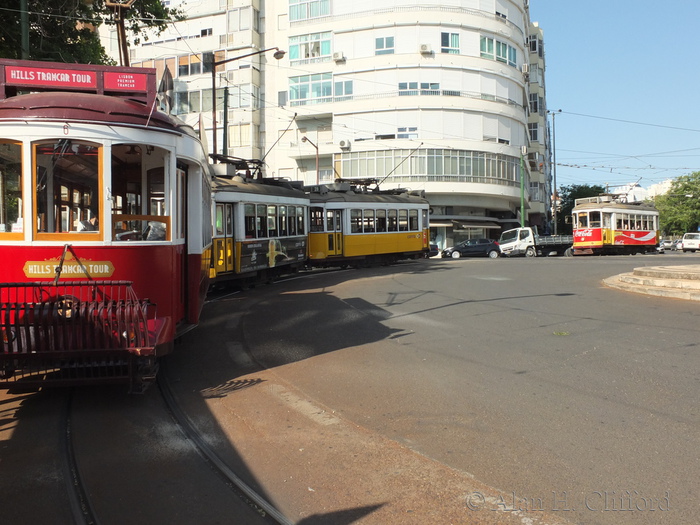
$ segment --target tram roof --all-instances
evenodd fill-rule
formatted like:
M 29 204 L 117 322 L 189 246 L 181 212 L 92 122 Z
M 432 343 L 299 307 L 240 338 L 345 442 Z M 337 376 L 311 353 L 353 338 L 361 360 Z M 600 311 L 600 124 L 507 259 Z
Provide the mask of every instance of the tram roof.
M 330 190 L 326 192 L 322 192 L 310 191 L 309 196 L 312 203 L 341 202 L 345 202 L 350 203 L 354 202 L 361 203 L 381 203 L 394 204 L 398 203 L 407 204 L 428 204 L 427 200 L 420 196 L 411 194 L 408 192 L 397 193 L 371 192 L 364 193 L 351 191 L 334 191 Z
M 308 196 L 300 189 L 292 185 L 289 181 L 280 179 L 248 179 L 238 176 L 233 178 L 214 177 L 212 183 L 212 188 L 215 193 L 237 192 L 239 193 L 269 196 L 278 196 L 308 200 Z
M 89 93 L 61 92 L 41 92 L 14 96 L 0 100 L 0 121 L 72 121 L 161 129 L 192 134 L 191 128 L 178 119 L 139 102 L 128 99 Z

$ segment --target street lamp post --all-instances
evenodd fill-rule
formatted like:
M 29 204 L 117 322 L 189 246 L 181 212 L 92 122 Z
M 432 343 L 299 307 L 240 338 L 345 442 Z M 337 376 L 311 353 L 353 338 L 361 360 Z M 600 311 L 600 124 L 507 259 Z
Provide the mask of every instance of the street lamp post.
M 316 152 L 315 160 L 316 166 L 316 185 L 320 184 L 319 163 L 319 150 L 318 146 L 305 136 L 301 138 L 302 142 L 307 142 L 313 146 L 315 148 Z
M 217 155 L 217 130 L 216 107 L 216 67 L 233 61 L 253 56 L 262 54 L 269 51 L 275 50 L 274 57 L 275 59 L 280 60 L 286 53 L 285 51 L 281 50 L 277 47 L 272 47 L 243 55 L 219 61 L 214 61 L 214 55 L 212 55 L 211 69 L 212 89 L 212 127 L 213 131 L 212 135 L 213 153 Z
M 553 222 L 553 234 L 557 236 L 557 206 L 558 196 L 556 182 L 556 169 L 557 165 L 556 156 L 556 143 L 555 120 L 556 114 L 563 111 L 559 109 L 555 111 L 547 111 L 547 113 L 552 115 L 552 140 L 553 162 L 553 210 L 552 214 Z

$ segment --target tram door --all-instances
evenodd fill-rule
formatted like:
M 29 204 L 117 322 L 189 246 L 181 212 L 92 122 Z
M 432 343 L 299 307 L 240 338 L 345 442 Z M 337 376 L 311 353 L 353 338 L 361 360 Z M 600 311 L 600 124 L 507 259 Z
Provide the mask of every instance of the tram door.
M 216 205 L 216 229 L 215 233 L 216 237 L 214 241 L 215 247 L 215 268 L 217 273 L 226 273 L 234 270 L 233 243 L 233 203 L 224 203 Z
M 326 228 L 328 240 L 327 252 L 328 256 L 341 255 L 343 254 L 343 248 L 342 244 L 343 240 L 342 233 L 342 210 L 326 210 Z

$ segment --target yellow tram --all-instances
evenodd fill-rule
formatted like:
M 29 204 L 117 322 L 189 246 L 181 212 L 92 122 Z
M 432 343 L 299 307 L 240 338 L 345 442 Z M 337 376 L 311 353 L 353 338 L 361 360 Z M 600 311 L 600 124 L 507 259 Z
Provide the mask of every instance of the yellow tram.
M 313 266 L 361 266 L 373 264 L 388 264 L 404 259 L 425 257 L 429 249 L 429 205 L 422 192 L 412 192 L 403 189 L 389 190 L 379 190 L 376 179 L 337 180 L 334 184 L 307 187 L 310 200 L 310 219 L 308 239 L 308 265 Z

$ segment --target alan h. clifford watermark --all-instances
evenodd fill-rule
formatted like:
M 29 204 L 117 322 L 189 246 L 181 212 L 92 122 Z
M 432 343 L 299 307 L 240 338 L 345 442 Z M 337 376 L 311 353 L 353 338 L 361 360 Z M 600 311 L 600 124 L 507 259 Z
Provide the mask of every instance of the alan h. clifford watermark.
M 509 494 L 499 494 L 495 496 L 487 496 L 480 492 L 473 492 L 467 495 L 465 502 L 468 509 L 474 511 L 488 510 L 506 512 L 514 511 L 525 512 L 571 512 L 580 511 L 603 512 L 638 512 L 669 511 L 671 507 L 670 491 L 666 491 L 662 496 L 651 497 L 634 490 L 610 491 L 594 491 L 574 497 L 566 491 L 554 491 L 546 497 L 535 497 L 527 496 L 513 492 Z

